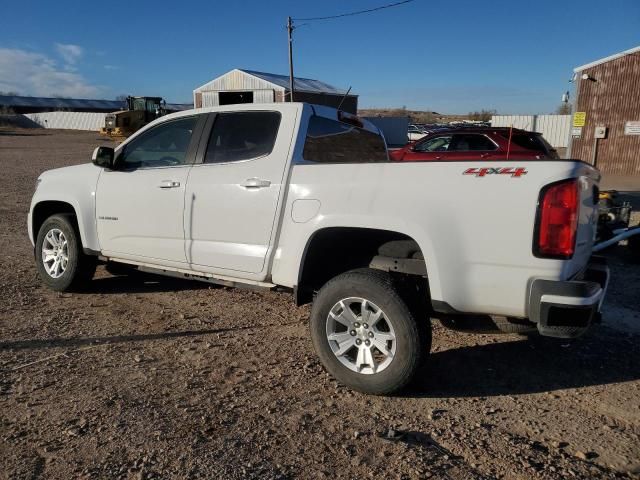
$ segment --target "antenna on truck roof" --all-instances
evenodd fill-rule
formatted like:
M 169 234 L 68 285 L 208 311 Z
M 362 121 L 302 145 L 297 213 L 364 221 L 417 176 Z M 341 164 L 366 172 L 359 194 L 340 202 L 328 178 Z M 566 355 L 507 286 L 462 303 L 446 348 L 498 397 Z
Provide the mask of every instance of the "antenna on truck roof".
M 351 90 L 352 86 L 349 86 L 348 90 L 346 92 L 342 98 L 337 108 L 337 110 L 341 110 L 340 109 L 344 101 L 348 95 Z

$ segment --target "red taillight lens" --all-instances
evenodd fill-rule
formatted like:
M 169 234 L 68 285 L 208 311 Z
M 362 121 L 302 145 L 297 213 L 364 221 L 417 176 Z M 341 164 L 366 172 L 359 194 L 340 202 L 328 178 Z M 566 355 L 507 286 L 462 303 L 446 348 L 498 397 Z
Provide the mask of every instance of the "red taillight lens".
M 578 219 L 579 197 L 577 180 L 573 179 L 546 186 L 542 191 L 538 208 L 538 219 L 536 240 L 534 244 L 534 252 L 537 256 L 555 258 L 571 258 L 574 252 Z

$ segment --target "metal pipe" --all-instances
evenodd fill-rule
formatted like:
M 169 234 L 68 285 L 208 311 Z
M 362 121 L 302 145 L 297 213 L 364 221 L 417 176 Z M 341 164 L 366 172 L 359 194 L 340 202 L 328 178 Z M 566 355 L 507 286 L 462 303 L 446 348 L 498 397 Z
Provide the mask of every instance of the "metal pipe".
M 290 95 L 290 102 L 294 102 L 294 81 L 293 64 L 292 41 L 292 33 L 294 29 L 292 19 L 289 15 L 287 24 L 288 40 L 289 65 L 289 73 Z
M 595 168 L 597 165 L 597 154 L 598 142 L 598 138 L 597 138 L 594 133 L 594 141 L 592 153 L 592 166 Z
M 640 226 L 636 226 L 628 229 L 617 235 L 608 240 L 599 243 L 594 246 L 592 250 L 594 252 L 598 252 L 623 240 L 639 234 L 640 234 Z

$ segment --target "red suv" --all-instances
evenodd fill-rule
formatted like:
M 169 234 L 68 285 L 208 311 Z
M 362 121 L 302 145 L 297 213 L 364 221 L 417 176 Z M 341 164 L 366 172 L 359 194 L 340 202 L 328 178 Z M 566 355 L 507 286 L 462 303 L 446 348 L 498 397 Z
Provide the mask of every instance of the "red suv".
M 397 161 L 446 161 L 469 160 L 508 160 L 558 159 L 559 157 L 555 149 L 544 139 L 540 133 L 502 127 L 489 127 L 471 128 L 467 127 L 440 130 L 429 134 L 415 143 L 409 144 L 400 149 L 390 152 L 391 159 Z

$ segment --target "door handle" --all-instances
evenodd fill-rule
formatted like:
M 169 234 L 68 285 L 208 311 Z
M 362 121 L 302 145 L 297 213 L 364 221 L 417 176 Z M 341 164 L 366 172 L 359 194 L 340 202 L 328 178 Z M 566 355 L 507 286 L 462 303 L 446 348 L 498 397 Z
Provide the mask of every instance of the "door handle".
M 479 156 L 484 159 L 485 158 L 487 158 L 491 156 L 491 154 L 489 153 L 483 153 Z
M 157 186 L 160 188 L 166 189 L 171 188 L 176 188 L 180 186 L 180 182 L 169 180 L 164 180 Z
M 254 177 L 252 178 L 247 179 L 242 183 L 239 185 L 246 188 L 263 188 L 271 186 L 271 182 L 267 180 L 264 180 L 257 178 Z

